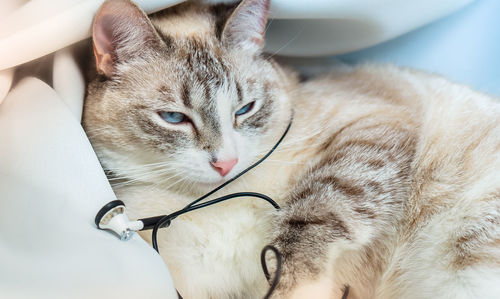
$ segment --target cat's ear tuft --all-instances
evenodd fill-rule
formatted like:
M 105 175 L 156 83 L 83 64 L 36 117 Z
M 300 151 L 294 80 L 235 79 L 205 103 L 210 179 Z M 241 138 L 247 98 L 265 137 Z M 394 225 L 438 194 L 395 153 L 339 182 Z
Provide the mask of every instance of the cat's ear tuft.
M 100 7 L 94 19 L 92 31 L 93 39 L 93 45 L 97 68 L 98 72 L 108 77 L 114 76 L 118 64 L 143 54 L 145 49 L 160 45 L 162 42 L 156 31 L 144 12 L 137 6 L 129 0 L 107 0 Z
M 222 34 L 222 41 L 227 47 L 260 52 L 264 46 L 265 31 L 269 10 L 270 0 L 243 0 L 237 7 L 226 22 Z

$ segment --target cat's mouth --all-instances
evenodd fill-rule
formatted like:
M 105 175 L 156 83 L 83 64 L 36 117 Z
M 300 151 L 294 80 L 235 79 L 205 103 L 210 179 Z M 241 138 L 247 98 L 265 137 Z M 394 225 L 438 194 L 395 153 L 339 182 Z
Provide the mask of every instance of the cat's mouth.
M 217 187 L 217 186 L 230 180 L 235 177 L 238 173 L 236 172 L 231 172 L 231 173 L 224 176 L 218 176 L 216 177 L 212 180 L 199 180 L 198 183 L 205 187 Z

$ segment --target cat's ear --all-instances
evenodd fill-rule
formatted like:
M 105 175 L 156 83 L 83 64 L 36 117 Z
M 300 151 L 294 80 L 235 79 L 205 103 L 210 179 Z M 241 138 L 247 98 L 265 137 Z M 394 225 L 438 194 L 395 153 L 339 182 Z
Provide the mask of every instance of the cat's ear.
M 264 46 L 264 40 L 265 28 L 268 16 L 270 0 L 243 0 L 236 8 L 227 20 L 222 33 L 222 41 L 227 47 L 260 52 Z
M 108 77 L 114 76 L 118 64 L 138 56 L 144 53 L 145 49 L 161 45 L 161 40 L 147 16 L 141 9 L 129 0 L 107 0 L 100 7 L 94 19 L 92 31 L 93 39 L 93 45 L 97 68 L 98 72 Z

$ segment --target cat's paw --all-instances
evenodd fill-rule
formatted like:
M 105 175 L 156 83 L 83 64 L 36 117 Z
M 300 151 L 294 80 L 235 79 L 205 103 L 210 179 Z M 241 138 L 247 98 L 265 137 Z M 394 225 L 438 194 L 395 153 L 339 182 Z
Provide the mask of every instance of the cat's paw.
M 269 298 L 290 298 L 294 299 L 305 298 L 316 298 L 320 299 L 341 298 L 344 290 L 336 290 L 332 278 L 325 272 L 320 270 L 306 259 L 302 256 L 293 254 L 278 244 L 272 244 L 271 249 L 267 251 L 264 257 L 264 267 L 270 286 L 277 282 L 276 287 Z M 275 254 L 268 252 L 276 250 Z
M 340 292 L 335 292 L 332 281 L 329 277 L 324 277 L 324 276 L 312 281 L 303 281 L 298 283 L 296 287 L 291 290 L 289 290 L 289 294 L 287 294 L 286 298 L 295 299 L 311 298 L 326 299 L 340 299 L 342 295 Z

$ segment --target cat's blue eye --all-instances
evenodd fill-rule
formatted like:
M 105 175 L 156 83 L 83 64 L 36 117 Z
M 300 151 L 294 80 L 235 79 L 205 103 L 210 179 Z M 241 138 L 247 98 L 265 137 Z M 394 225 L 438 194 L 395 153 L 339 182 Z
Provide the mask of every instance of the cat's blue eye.
M 165 121 L 173 124 L 177 124 L 185 122 L 189 120 L 187 116 L 182 113 L 176 112 L 159 112 L 159 114 Z
M 238 116 L 248 113 L 253 107 L 255 102 L 254 101 L 244 106 L 235 112 L 235 115 Z

